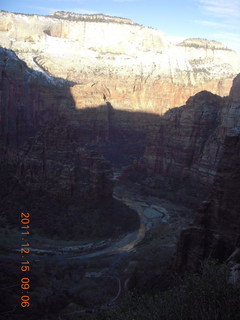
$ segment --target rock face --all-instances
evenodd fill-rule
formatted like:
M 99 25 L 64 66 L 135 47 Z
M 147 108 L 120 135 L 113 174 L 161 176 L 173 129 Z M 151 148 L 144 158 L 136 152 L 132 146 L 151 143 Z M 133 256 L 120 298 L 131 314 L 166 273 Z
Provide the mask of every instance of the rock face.
M 11 163 L 17 166 L 17 178 L 25 187 L 32 191 L 43 191 L 48 193 L 52 198 L 64 201 L 76 201 L 83 200 L 95 201 L 107 199 L 111 199 L 112 190 L 111 173 L 110 165 L 96 152 L 87 151 L 80 143 L 85 143 L 86 139 L 79 137 L 79 113 L 74 109 L 69 87 L 71 83 L 51 77 L 28 68 L 25 63 L 19 60 L 13 52 L 0 48 L 0 72 L 1 76 L 0 107 L 1 112 L 0 123 L 0 139 L 1 143 L 0 154 L 0 160 L 4 163 Z
M 231 87 L 230 96 L 234 102 L 238 103 L 240 99 L 240 75 L 238 75 L 233 81 L 233 86 Z
M 88 203 L 100 202 L 104 205 L 111 200 L 112 186 L 110 166 L 100 154 L 119 164 L 136 160 L 144 153 L 140 166 L 148 173 L 179 181 L 184 184 L 189 182 L 208 190 L 213 183 L 213 190 L 208 201 L 200 211 L 196 226 L 183 232 L 180 242 L 176 262 L 177 268 L 181 269 L 184 264 L 196 266 L 199 260 L 214 252 L 215 256 L 226 256 L 233 250 L 239 233 L 238 206 L 238 176 L 240 109 L 239 85 L 240 77 L 235 78 L 229 97 L 220 97 L 228 94 L 233 76 L 239 71 L 240 61 L 239 55 L 217 43 L 204 40 L 189 39 L 177 46 L 171 45 L 161 32 L 137 25 L 130 21 L 98 15 L 92 16 L 57 13 L 51 17 L 23 15 L 1 12 L 0 39 L 2 45 L 15 51 L 17 55 L 7 49 L 0 49 L 0 105 L 1 109 L 0 124 L 0 160 L 4 163 L 13 163 L 17 169 L 16 180 L 34 193 L 43 193 L 56 202 L 75 203 L 75 211 L 81 201 Z M 184 102 L 189 98 L 185 106 L 169 109 Z M 220 249 L 222 242 L 227 249 Z M 201 90 L 196 96 L 188 97 Z M 116 209 L 112 206 L 110 214 Z M 214 93 L 207 92 L 206 88 Z
M 226 47 L 224 47 L 222 43 L 212 40 L 199 39 L 191 38 L 193 39 L 189 38 L 191 39 L 187 39 L 177 45 L 180 46 L 188 47 L 201 48 L 212 49 L 221 50 L 230 50 Z
M 213 183 L 224 148 L 224 142 L 226 135 L 230 129 L 240 126 L 239 88 L 239 75 L 234 81 L 229 97 L 222 98 L 209 92 L 205 91 L 199 93 L 189 99 L 185 106 L 169 110 L 161 119 L 159 124 L 151 134 L 148 141 L 143 160 L 144 166 L 148 173 L 157 174 L 173 177 L 179 179 L 183 182 L 189 181 L 198 186 L 208 187 Z
M 109 15 L 99 14 L 79 14 L 71 12 L 58 11 L 51 14 L 52 17 L 57 18 L 69 20 L 74 21 L 103 22 L 107 22 L 125 24 L 134 24 L 134 22 L 132 20 L 124 18 L 108 16 Z
M 203 202 L 198 212 L 194 226 L 183 231 L 180 238 L 176 255 L 175 266 L 178 270 L 197 269 L 203 260 L 212 257 L 222 260 L 226 260 L 240 245 L 240 204 L 239 200 L 240 196 L 240 169 L 239 165 L 240 153 L 240 124 L 227 131 L 223 145 L 223 151 L 219 163 L 216 175 L 212 189 L 207 201 Z M 239 111 L 240 107 L 239 82 L 239 76 L 234 80 L 234 84 L 230 94 L 232 108 Z
M 205 40 L 189 39 L 177 46 L 171 44 L 161 31 L 141 26 L 125 19 L 100 15 L 81 15 L 59 12 L 49 16 L 26 15 L 1 12 L 0 41 L 1 45 L 16 52 L 19 58 L 26 62 L 33 69 L 75 82 L 76 86 L 72 88 L 71 92 L 77 108 L 89 107 L 102 104 L 105 99 L 116 109 L 156 113 L 162 114 L 171 107 L 182 105 L 192 95 L 205 89 L 222 96 L 228 95 L 232 79 L 240 70 L 240 56 L 218 43 Z
M 125 163 L 131 157 L 137 157 L 143 154 L 147 133 L 159 120 L 159 116 L 144 113 L 120 111 L 113 108 L 109 102 L 97 107 L 76 109 L 75 102 L 72 97 L 72 90 L 76 90 L 72 83 L 58 79 L 28 68 L 25 63 L 18 59 L 16 55 L 11 51 L 4 49 L 0 49 L 1 62 L 0 66 L 1 82 L 0 92 L 1 98 L 0 102 L 1 112 L 0 122 L 1 156 L 5 153 L 8 161 L 11 153 L 14 162 L 17 158 L 16 151 L 27 141 L 29 137 L 33 137 L 41 126 L 61 115 L 65 115 L 67 123 L 63 123 L 63 128 L 72 124 L 75 134 L 74 138 L 81 148 L 85 148 L 98 150 L 110 159 L 118 163 L 123 161 Z
M 26 141 L 28 137 L 33 136 L 36 132 L 37 128 L 47 121 L 52 119 L 64 109 L 72 108 L 73 101 L 69 92 L 69 83 L 61 81 L 32 70 L 27 67 L 25 63 L 18 59 L 14 53 L 6 49 L 0 48 L 0 79 L 1 83 L 0 90 L 0 108 L 1 112 L 0 121 L 0 136 L 2 144 L 10 149 L 21 146 Z
M 55 236 L 65 240 L 115 237 L 126 232 L 131 232 L 138 228 L 139 220 L 136 213 L 120 202 L 112 198 L 113 183 L 111 166 L 96 149 L 96 144 L 111 146 L 110 133 L 115 132 L 111 127 L 110 123 L 114 126 L 114 121 L 110 121 L 111 105 L 107 104 L 96 108 L 76 110 L 70 91 L 71 83 L 29 69 L 24 62 L 20 61 L 12 51 L 0 48 L 1 63 L 0 68 L 1 80 L 0 123 L 0 177 L 2 184 L 0 191 L 1 204 L 0 218 L 13 227 L 17 227 L 16 211 L 31 212 L 31 222 L 33 230 L 44 236 L 50 237 Z M 121 121 L 120 130 L 124 129 Z
M 177 250 L 175 260 L 175 268 L 181 272 L 188 269 L 197 270 L 204 259 L 213 258 L 221 260 L 227 260 L 240 244 L 240 217 L 239 213 L 240 207 L 239 199 L 240 195 L 240 187 L 239 183 L 240 175 L 239 165 L 240 149 L 240 128 L 231 130 L 225 139 L 224 150 L 219 166 L 216 178 L 209 199 L 202 204 L 198 211 L 196 221 L 194 226 L 182 231 Z
M 41 192 L 42 191 L 47 192 L 49 196 L 61 202 L 74 204 L 79 201 L 111 201 L 113 184 L 111 183 L 112 175 L 111 165 L 101 156 L 96 152 L 79 147 L 78 140 L 76 135 L 77 129 L 73 122 L 62 116 L 46 124 L 37 134 L 37 135 L 26 144 L 20 154 L 20 160 L 18 165 L 17 176 L 19 183 L 23 182 L 26 187 L 33 191 Z

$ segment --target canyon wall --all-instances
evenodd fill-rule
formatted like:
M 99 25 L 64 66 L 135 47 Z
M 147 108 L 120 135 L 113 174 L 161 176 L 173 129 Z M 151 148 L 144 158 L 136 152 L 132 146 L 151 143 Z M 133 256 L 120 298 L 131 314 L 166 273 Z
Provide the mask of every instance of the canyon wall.
M 1 12 L 0 43 L 3 47 L 13 50 L 31 68 L 48 74 L 75 82 L 75 86 L 70 89 L 77 108 L 96 106 L 108 100 L 115 109 L 162 114 L 171 107 L 183 105 L 188 98 L 198 92 L 206 89 L 221 96 L 227 96 L 230 89 L 232 79 L 240 70 L 240 56 L 233 51 L 226 49 L 222 44 L 212 41 L 197 39 L 190 39 L 174 46 L 161 31 L 139 25 L 124 19 L 99 15 L 81 15 L 59 12 L 49 16 L 27 15 Z
M 74 131 L 74 135 L 73 139 L 79 144 L 79 147 L 97 151 L 105 155 L 108 159 L 112 160 L 116 163 L 125 163 L 129 162 L 129 158 L 135 159 L 144 153 L 145 140 L 148 133 L 159 120 L 159 116 L 142 112 L 130 112 L 114 109 L 110 103 L 105 101 L 102 105 L 86 108 L 77 109 L 72 94 L 74 84 L 68 81 L 53 77 L 31 69 L 11 51 L 6 49 L 0 49 L 0 73 L 1 77 L 0 98 L 0 107 L 1 113 L 0 122 L 1 154 L 6 153 L 9 160 L 11 152 L 13 161 L 18 158 L 16 153 L 23 144 L 27 142 L 29 137 L 35 136 L 38 130 L 45 124 L 59 116 L 64 115 L 66 121 L 62 123 L 63 129 L 67 126 L 72 126 Z
M 237 96 L 236 82 L 239 81 L 239 75 L 234 81 L 229 97 L 222 98 L 207 91 L 203 91 L 190 98 L 187 102 L 185 106 L 174 108 L 166 112 L 148 138 L 148 142 L 145 151 L 142 164 L 149 174 L 159 174 L 166 177 L 172 177 L 179 179 L 183 182 L 190 181 L 198 186 L 207 187 L 213 183 L 224 148 L 225 137 L 229 130 L 240 125 L 239 114 L 240 116 L 240 109 L 239 102 L 235 96 Z
M 240 153 L 240 124 L 236 122 L 236 126 L 229 130 L 226 135 L 223 144 L 223 151 L 220 159 L 212 189 L 208 198 L 202 204 L 199 209 L 193 226 L 182 231 L 175 258 L 175 265 L 176 269 L 182 271 L 187 269 L 191 269 L 195 270 L 199 268 L 202 261 L 206 259 L 213 258 L 224 260 L 229 259 L 233 264 L 240 263 L 238 251 L 240 244 L 240 204 L 239 200 L 240 196 L 240 169 L 239 165 Z M 240 110 L 240 75 L 234 81 L 232 90 L 231 90 L 229 103 L 235 111 Z
M 28 68 L 25 63 L 19 60 L 13 52 L 0 48 L 0 71 L 1 79 L 0 102 L 0 140 L 1 144 L 0 153 L 1 163 L 10 163 L 17 167 L 17 180 L 30 190 L 38 190 L 45 191 L 54 198 L 73 201 L 77 199 L 88 200 L 110 199 L 112 194 L 111 169 L 108 163 L 97 152 L 85 150 L 78 141 L 86 142 L 79 131 L 79 115 L 76 110 L 70 92 L 70 83 L 60 79 L 54 78 Z
M 214 258 L 221 261 L 232 260 L 231 255 L 240 247 L 240 217 L 239 213 L 240 208 L 239 201 L 240 194 L 239 192 L 240 188 L 239 184 L 240 174 L 239 166 L 240 150 L 240 131 L 239 128 L 229 132 L 225 139 L 224 150 L 213 186 L 212 190 L 208 199 L 202 203 L 197 213 L 197 217 L 194 225 L 182 231 L 178 244 L 174 262 L 174 266 L 178 271 L 195 270 L 199 270 L 203 261 L 207 259 Z M 232 257 L 235 264 L 240 262 L 238 258 Z
M 12 227 L 18 227 L 18 220 L 15 215 L 20 212 L 31 212 L 31 224 L 33 232 L 49 237 L 57 237 L 65 240 L 115 237 L 126 232 L 131 232 L 138 228 L 139 222 L 138 215 L 120 202 L 112 198 L 113 186 L 113 177 L 111 165 L 96 149 L 97 143 L 111 146 L 109 134 L 110 126 L 109 117 L 112 107 L 106 104 L 95 108 L 76 110 L 70 91 L 72 83 L 32 70 L 11 51 L 0 47 L 0 73 L 1 77 L 0 86 L 0 123 L 0 177 L 1 181 L 0 196 L 1 200 L 0 219 Z
M 229 129 L 239 124 L 238 103 L 233 99 L 236 89 L 233 85 L 230 98 L 223 98 L 205 91 L 201 92 L 190 98 L 185 106 L 168 110 L 164 116 L 144 112 L 119 110 L 106 101 L 100 106 L 93 106 L 86 108 L 77 108 L 86 97 L 83 93 L 74 83 L 53 77 L 29 68 L 10 51 L 1 49 L 1 89 L 1 135 L 2 147 L 8 154 L 13 153 L 13 159 L 17 159 L 15 152 L 30 137 L 34 136 L 40 126 L 62 114 L 67 118 L 66 124 L 62 123 L 63 127 L 72 125 L 74 129 L 74 138 L 79 147 L 100 152 L 115 165 L 129 164 L 144 155 L 140 166 L 150 174 L 156 174 L 177 179 L 183 182 L 199 183 L 203 188 L 211 185 L 215 176 L 218 163 L 222 153 L 225 135 Z M 80 100 L 73 96 L 74 89 L 81 95 Z
M 0 79 L 1 83 L 0 90 L 0 108 L 1 112 L 0 119 L 0 135 L 2 144 L 10 148 L 18 147 L 26 142 L 27 138 L 34 135 L 38 127 L 54 117 L 63 110 L 72 109 L 74 104 L 68 89 L 69 85 L 60 80 L 49 77 L 39 72 L 29 69 L 24 62 L 19 59 L 12 51 L 0 48 Z
M 0 35 L 1 45 L 8 49 L 0 49 L 0 100 L 1 114 L 0 118 L 1 164 L 13 163 L 18 170 L 14 175 L 14 181 L 37 193 L 42 191 L 55 201 L 59 199 L 67 203 L 82 201 L 101 201 L 105 204 L 111 199 L 112 187 L 112 174 L 110 166 L 101 154 L 118 166 L 128 164 L 143 157 L 137 164 L 144 172 L 167 179 L 178 180 L 182 186 L 189 183 L 197 189 L 208 190 L 213 182 L 217 191 L 217 180 L 223 196 L 226 191 L 223 185 L 230 185 L 238 155 L 237 142 L 239 122 L 239 75 L 234 81 L 229 97 L 220 97 L 227 96 L 232 84 L 232 79 L 239 71 L 240 59 L 238 54 L 213 41 L 190 39 L 176 46 L 172 45 L 160 31 L 140 26 L 131 22 L 122 22 L 101 17 L 70 17 L 62 13 L 49 17 L 1 12 Z M 220 168 L 225 166 L 228 161 L 236 161 L 227 169 L 230 173 L 223 179 Z M 205 235 L 205 228 L 201 224 L 194 229 Z M 220 208 L 215 204 L 211 206 L 217 215 L 217 221 Z M 212 192 L 212 199 L 222 200 Z M 172 108 L 184 103 L 187 98 L 186 106 Z M 182 265 L 181 254 L 177 265 Z M 231 239 L 229 249 L 235 240 Z M 198 241 L 193 236 L 193 244 Z
M 98 201 L 102 202 L 111 200 L 113 188 L 112 175 L 112 170 L 110 164 L 97 152 L 87 150 L 80 146 L 79 148 L 76 124 L 75 125 L 64 116 L 60 116 L 49 122 L 44 126 L 38 132 L 33 139 L 29 140 L 20 151 L 16 176 L 20 183 L 30 190 L 38 193 L 45 192 L 52 198 L 62 203 L 73 203 L 93 201 Z

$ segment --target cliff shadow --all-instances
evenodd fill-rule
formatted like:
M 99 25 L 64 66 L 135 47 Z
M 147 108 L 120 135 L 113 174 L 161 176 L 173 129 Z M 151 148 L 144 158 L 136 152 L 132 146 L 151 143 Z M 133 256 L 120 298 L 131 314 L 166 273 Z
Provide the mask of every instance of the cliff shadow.
M 54 225 L 54 215 L 60 210 L 73 218 L 79 204 L 83 213 L 88 211 L 86 222 L 89 226 L 83 234 L 88 234 L 93 227 L 90 216 L 94 206 L 95 215 L 101 219 L 101 215 L 104 211 L 104 207 L 109 201 L 113 201 L 112 196 L 113 180 L 111 167 L 120 169 L 128 167 L 128 177 L 133 183 L 137 182 L 143 185 L 142 191 L 159 197 L 169 197 L 174 200 L 180 200 L 193 186 L 176 173 L 172 174 L 176 166 L 172 165 L 173 170 L 158 169 L 154 164 L 149 173 L 144 160 L 144 152 L 148 148 L 148 158 L 153 162 L 167 153 L 158 146 L 162 128 L 160 124 L 163 117 L 152 113 L 115 109 L 103 94 L 98 106 L 85 108 L 78 108 L 71 93 L 71 87 L 75 84 L 30 69 L 9 50 L 2 49 L 0 53 L 3 59 L 1 84 L 3 89 L 1 104 L 1 146 L 2 180 L 5 184 L 5 190 L 1 191 L 5 201 L 4 209 L 14 219 L 14 212 L 21 210 L 30 210 L 34 205 L 40 218 L 47 202 L 52 216 L 49 212 L 49 225 Z M 113 205 L 103 216 L 108 219 L 115 210 Z M 129 226 L 137 225 L 135 216 Z M 121 222 L 127 228 L 126 216 Z M 14 206 L 10 206 L 8 198 L 12 199 Z M 200 193 L 190 195 L 197 198 Z M 75 219 L 68 219 L 77 225 Z M 66 224 L 71 231 L 71 223 Z M 183 157 L 188 158 L 189 152 Z M 40 228 L 44 228 L 43 221 Z M 98 212 L 99 207 L 103 208 Z

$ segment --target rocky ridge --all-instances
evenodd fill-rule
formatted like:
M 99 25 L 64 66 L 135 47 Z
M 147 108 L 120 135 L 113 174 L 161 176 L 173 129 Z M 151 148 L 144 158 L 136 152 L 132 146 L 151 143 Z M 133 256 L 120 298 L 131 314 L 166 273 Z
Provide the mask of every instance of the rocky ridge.
M 103 14 L 81 14 L 70 12 L 58 11 L 51 14 L 52 17 L 57 18 L 69 20 L 78 21 L 89 21 L 104 22 L 108 22 L 128 24 L 134 24 L 134 22 L 132 20 L 124 18 L 118 17 L 114 17 Z
M 135 111 L 141 111 L 162 114 L 171 107 L 182 105 L 192 95 L 202 90 L 208 90 L 219 95 L 224 96 L 228 94 L 231 84 L 231 80 L 239 71 L 240 56 L 233 51 L 227 50 L 219 44 L 211 45 L 209 41 L 192 39 L 178 46 L 172 45 L 161 31 L 130 23 L 121 23 L 126 20 L 117 21 L 104 15 L 88 16 L 74 14 L 74 20 L 71 13 L 58 12 L 52 16 L 44 16 L 16 14 L 1 11 L 0 39 L 1 45 L 16 52 L 19 58 L 26 62 L 32 69 L 76 82 L 76 84 L 72 89 L 72 94 L 78 108 L 100 105 L 107 99 L 114 108 Z M 201 41 L 201 46 L 197 47 L 188 45 Z
M 212 40 L 202 39 L 189 38 L 178 44 L 178 46 L 190 47 L 201 48 L 211 49 L 220 50 L 227 50 L 231 51 L 231 49 L 230 49 L 225 46 L 220 42 Z

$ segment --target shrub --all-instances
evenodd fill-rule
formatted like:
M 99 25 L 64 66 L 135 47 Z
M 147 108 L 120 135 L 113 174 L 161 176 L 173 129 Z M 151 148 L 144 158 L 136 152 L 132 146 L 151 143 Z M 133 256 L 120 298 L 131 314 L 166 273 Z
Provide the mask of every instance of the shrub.
M 182 280 L 180 284 L 162 293 L 155 295 L 144 295 L 140 296 L 136 293 L 130 293 L 126 298 L 124 302 L 117 310 L 106 317 L 106 319 L 113 320 L 156 320 L 220 320 L 235 320 L 240 319 L 240 290 L 236 288 L 228 282 L 229 272 L 228 267 L 224 265 L 219 265 L 214 262 L 204 266 L 202 274 L 189 274 Z

